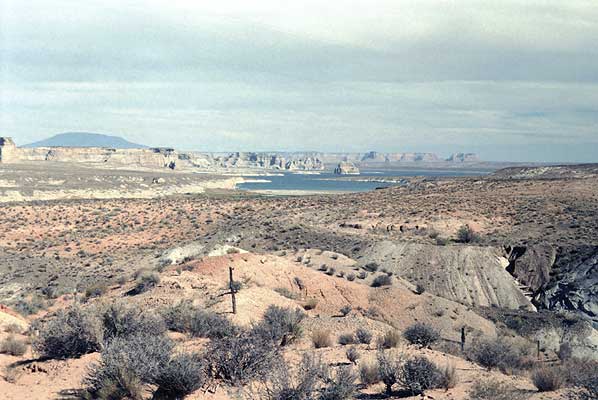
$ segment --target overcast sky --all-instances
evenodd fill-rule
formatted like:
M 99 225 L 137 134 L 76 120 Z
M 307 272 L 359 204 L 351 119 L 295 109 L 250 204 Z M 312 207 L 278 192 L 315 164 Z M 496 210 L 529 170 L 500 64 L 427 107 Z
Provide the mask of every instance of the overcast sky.
M 560 0 L 433 1 L 425 0 L 230 1 L 222 0 L 114 1 L 0 0 L 0 135 L 11 136 L 21 145 L 69 130 L 116 134 L 138 143 L 201 151 L 304 150 L 339 151 L 431 151 L 444 155 L 456 151 L 475 151 L 487 160 L 566 161 L 598 161 L 598 0 Z

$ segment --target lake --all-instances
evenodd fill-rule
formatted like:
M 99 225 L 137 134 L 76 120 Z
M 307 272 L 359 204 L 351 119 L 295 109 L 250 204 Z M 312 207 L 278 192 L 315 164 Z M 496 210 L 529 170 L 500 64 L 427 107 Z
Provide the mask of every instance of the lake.
M 394 178 L 420 176 L 441 177 L 477 176 L 486 175 L 489 171 L 476 171 L 455 169 L 451 170 L 440 170 L 426 169 L 422 170 L 412 169 L 403 170 L 370 170 L 364 171 L 359 175 L 347 175 L 341 176 L 328 172 L 316 174 L 308 174 L 284 172 L 277 173 L 272 176 L 244 177 L 248 180 L 255 180 L 256 182 L 247 182 L 237 185 L 237 189 L 264 192 L 330 192 L 362 192 L 374 190 L 375 188 L 399 185 L 401 182 L 378 182 L 366 181 L 370 179 Z

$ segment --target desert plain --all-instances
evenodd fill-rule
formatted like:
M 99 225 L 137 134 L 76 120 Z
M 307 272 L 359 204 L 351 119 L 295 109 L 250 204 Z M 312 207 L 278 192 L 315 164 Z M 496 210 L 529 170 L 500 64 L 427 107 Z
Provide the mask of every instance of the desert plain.
M 11 352 L 6 344 L 0 358 L 0 392 L 2 399 L 143 398 L 183 398 L 163 391 L 156 381 L 137 378 L 133 392 L 123 389 L 111 394 L 89 390 L 89 375 L 109 353 L 106 320 L 110 307 L 134 319 L 152 318 L 163 330 L 152 334 L 168 340 L 174 354 L 197 354 L 204 376 L 183 395 L 190 399 L 275 398 L 315 398 L 546 399 L 593 398 L 597 386 L 564 379 L 572 364 L 582 365 L 593 381 L 598 357 L 598 169 L 592 165 L 503 169 L 486 176 L 454 178 L 408 177 L 398 186 L 361 193 L 279 196 L 235 190 L 239 177 L 144 170 L 72 168 L 65 164 L 3 164 L 0 220 L 0 342 L 21 343 L 22 351 Z M 220 371 L 214 351 L 223 351 L 221 346 L 241 346 L 247 335 L 265 324 L 274 308 L 284 314 L 283 341 L 276 335 L 267 354 L 262 354 L 265 369 L 246 360 L 247 380 Z M 88 347 L 73 355 L 52 356 L 44 329 L 73 310 L 98 319 L 104 340 L 87 338 Z M 382 363 L 380 356 L 400 360 L 428 359 L 450 382 L 414 390 L 400 378 L 388 388 L 379 376 L 368 381 L 366 368 Z M 300 397 L 302 358 L 326 366 L 326 378 L 315 384 L 311 397 Z M 181 316 L 196 313 L 215 323 L 231 324 L 232 332 L 217 334 L 187 326 Z M 499 343 L 518 357 L 513 365 L 485 362 L 479 348 Z M 536 384 L 538 371 L 557 374 L 562 381 L 554 390 L 540 391 Z M 415 342 L 408 333 L 415 325 L 432 331 L 432 341 Z M 284 397 L 273 388 L 282 381 L 297 397 Z M 350 397 L 333 397 L 334 390 L 349 390 Z M 481 394 L 481 382 L 494 384 Z

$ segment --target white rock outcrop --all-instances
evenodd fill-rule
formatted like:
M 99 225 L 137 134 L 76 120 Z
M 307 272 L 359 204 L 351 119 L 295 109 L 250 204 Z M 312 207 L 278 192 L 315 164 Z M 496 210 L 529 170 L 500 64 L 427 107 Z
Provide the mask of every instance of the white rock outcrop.
M 352 163 L 351 162 L 343 161 L 338 164 L 334 171 L 335 174 L 340 175 L 358 175 L 361 173 L 360 172 L 359 168 Z

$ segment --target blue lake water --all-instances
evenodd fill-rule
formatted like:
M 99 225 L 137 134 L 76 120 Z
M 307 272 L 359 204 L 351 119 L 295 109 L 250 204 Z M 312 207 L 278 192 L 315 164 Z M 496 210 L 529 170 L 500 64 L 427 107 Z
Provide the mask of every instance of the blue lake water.
M 422 170 L 409 169 L 405 170 L 388 170 L 380 171 L 370 170 L 363 172 L 359 175 L 347 176 L 339 176 L 332 173 L 306 174 L 280 173 L 283 176 L 270 176 L 246 177 L 246 179 L 264 180 L 270 182 L 249 182 L 238 185 L 237 187 L 242 190 L 274 190 L 278 191 L 285 190 L 318 191 L 359 192 L 370 191 L 380 187 L 387 187 L 400 184 L 398 183 L 360 181 L 361 179 L 410 177 L 417 176 L 444 177 L 473 176 L 480 176 L 488 173 L 488 171 L 444 170 Z

